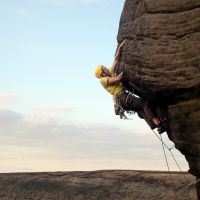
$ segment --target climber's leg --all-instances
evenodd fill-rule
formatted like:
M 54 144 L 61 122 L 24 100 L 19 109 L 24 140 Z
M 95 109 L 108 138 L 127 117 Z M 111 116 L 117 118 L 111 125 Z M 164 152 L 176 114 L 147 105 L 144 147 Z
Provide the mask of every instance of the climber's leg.
M 159 120 L 158 118 L 154 116 L 152 112 L 148 103 L 142 99 L 133 95 L 131 95 L 128 93 L 123 93 L 119 96 L 119 100 L 121 105 L 123 109 L 129 111 L 129 110 L 137 112 L 139 117 L 143 119 L 147 122 L 151 129 L 157 128 L 155 127 L 158 126 L 160 121 Z
M 157 127 L 155 123 L 153 122 L 152 118 L 149 118 L 148 115 L 146 115 L 143 109 L 139 109 L 141 110 L 137 110 L 137 113 L 140 118 L 144 119 L 149 126 L 152 130 L 156 128 Z
M 148 102 L 146 102 L 143 108 L 146 116 L 147 116 L 148 119 L 151 119 L 156 126 L 159 126 L 161 122 L 161 120 L 158 116 L 157 118 L 156 112 L 155 110 L 156 110 L 155 106 L 152 105 Z
M 119 101 L 123 109 L 128 111 L 132 110 L 130 111 L 136 111 L 138 109 L 142 109 L 144 107 L 145 103 L 146 102 L 142 99 L 138 97 L 131 95 L 129 93 L 123 92 L 125 93 L 120 94 L 119 98 L 118 96 L 119 100 Z

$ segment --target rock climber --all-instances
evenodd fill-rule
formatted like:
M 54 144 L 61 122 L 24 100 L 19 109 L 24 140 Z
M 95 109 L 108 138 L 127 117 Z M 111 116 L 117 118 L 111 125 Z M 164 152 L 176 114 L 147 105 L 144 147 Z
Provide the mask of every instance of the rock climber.
M 143 119 L 147 122 L 151 129 L 153 129 L 157 127 L 159 132 L 161 133 L 160 130 L 164 133 L 164 130 L 160 128 L 161 121 L 158 117 L 154 116 L 150 108 L 150 107 L 149 103 L 145 101 L 141 98 L 134 95 L 126 90 L 124 86 L 122 84 L 123 72 L 117 75 L 114 72 L 115 68 L 118 64 L 121 51 L 126 42 L 126 40 L 122 41 L 117 49 L 114 57 L 114 61 L 110 69 L 102 65 L 97 66 L 95 70 L 95 76 L 100 79 L 100 82 L 105 89 L 113 96 L 113 99 L 115 107 L 115 113 L 116 115 L 120 115 L 120 118 L 125 118 L 124 111 L 132 111 L 137 112 L 138 116 Z

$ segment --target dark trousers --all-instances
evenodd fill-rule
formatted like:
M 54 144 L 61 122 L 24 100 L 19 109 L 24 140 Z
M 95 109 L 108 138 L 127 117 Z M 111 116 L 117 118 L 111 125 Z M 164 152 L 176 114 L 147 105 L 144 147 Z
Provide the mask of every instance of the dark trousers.
M 149 103 L 140 98 L 133 95 L 129 93 L 125 92 L 124 92 L 118 96 L 118 99 L 120 104 L 124 110 L 129 111 L 133 111 L 137 112 L 138 116 L 143 119 L 145 119 L 145 120 L 150 127 L 152 129 L 156 128 L 155 124 L 153 123 L 152 119 L 154 116 L 152 112 L 151 105 L 150 107 Z

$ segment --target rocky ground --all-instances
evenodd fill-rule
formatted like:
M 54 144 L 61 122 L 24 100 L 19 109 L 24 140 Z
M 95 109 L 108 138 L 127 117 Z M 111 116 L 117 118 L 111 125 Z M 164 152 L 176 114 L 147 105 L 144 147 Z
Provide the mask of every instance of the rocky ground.
M 55 172 L 25 173 L 12 173 L 0 174 L 0 200 L 159 200 L 197 200 L 195 184 L 192 184 L 189 188 L 188 186 L 191 182 L 195 181 L 195 177 L 187 173 L 175 173 L 170 174 L 166 172 L 146 171 L 120 170 L 103 170 L 105 171 L 71 172 Z

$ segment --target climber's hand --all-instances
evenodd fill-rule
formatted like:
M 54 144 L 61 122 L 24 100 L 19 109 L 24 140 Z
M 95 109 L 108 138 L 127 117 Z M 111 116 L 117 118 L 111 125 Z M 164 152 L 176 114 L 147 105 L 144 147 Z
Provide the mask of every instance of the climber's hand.
M 122 48 L 126 42 L 126 39 L 124 39 L 120 44 L 120 46 L 118 47 Z
M 122 71 L 119 75 L 112 77 L 108 78 L 107 82 L 109 86 L 110 85 L 113 85 L 120 82 L 121 81 L 123 76 L 123 72 Z
M 117 81 L 121 81 L 123 77 L 123 72 L 122 72 L 116 77 L 117 79 Z
M 126 39 L 121 42 L 116 50 L 114 58 L 114 61 L 112 65 L 112 66 L 114 70 L 117 64 L 118 64 L 120 53 L 122 49 L 122 48 L 124 45 L 126 41 Z

